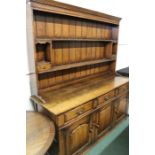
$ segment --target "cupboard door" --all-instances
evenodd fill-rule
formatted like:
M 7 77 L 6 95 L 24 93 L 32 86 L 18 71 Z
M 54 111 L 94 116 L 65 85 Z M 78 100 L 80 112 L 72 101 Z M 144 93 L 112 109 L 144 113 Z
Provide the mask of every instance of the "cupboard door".
M 128 95 L 126 94 L 122 96 L 117 100 L 115 102 L 114 107 L 114 111 L 115 119 L 116 121 L 120 119 L 121 118 L 126 115 L 127 111 L 128 99 Z
M 90 130 L 90 117 L 88 116 L 86 117 L 85 117 L 77 122 L 76 122 L 67 129 L 66 130 L 67 133 L 66 138 L 66 154 L 69 155 L 74 154 L 78 152 L 87 146 L 90 142 L 91 133 L 89 133 L 93 130 Z
M 98 135 L 99 137 L 101 133 L 102 135 L 106 130 L 110 128 L 112 120 L 112 103 L 109 103 L 109 104 L 105 106 L 102 108 L 101 109 L 98 113 L 98 127 L 97 125 L 98 129 Z

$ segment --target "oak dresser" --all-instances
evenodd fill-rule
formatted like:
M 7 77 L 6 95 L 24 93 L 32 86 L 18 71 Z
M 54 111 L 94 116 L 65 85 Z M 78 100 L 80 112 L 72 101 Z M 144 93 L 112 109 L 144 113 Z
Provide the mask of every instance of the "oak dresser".
M 94 11 L 54 1 L 50 0 L 32 0 L 27 2 L 27 41 L 28 49 L 31 91 L 32 94 L 31 99 L 34 105 L 38 105 L 42 110 L 45 113 L 54 121 L 56 129 L 56 144 L 58 148 L 57 155 L 65 155 L 80 154 L 93 143 L 98 139 L 103 136 L 124 118 L 128 115 L 126 113 L 128 105 L 129 79 L 126 77 L 116 76 L 115 72 L 117 56 L 118 36 L 120 18 Z

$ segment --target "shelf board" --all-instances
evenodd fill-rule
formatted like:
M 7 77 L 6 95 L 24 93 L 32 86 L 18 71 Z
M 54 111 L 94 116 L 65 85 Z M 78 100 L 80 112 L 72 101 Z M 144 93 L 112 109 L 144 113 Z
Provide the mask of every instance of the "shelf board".
M 85 66 L 90 65 L 101 63 L 114 61 L 116 59 L 114 58 L 110 58 L 112 59 L 107 59 L 95 60 L 83 62 L 70 64 L 63 65 L 59 66 L 55 66 L 51 69 L 46 71 L 38 72 L 40 74 L 51 72 L 62 70 L 73 68 Z
M 106 42 L 110 42 L 117 43 L 117 40 L 113 40 L 101 39 L 80 39 L 76 38 L 78 39 L 74 38 L 36 38 L 35 42 L 38 43 L 45 43 L 55 41 L 88 41 L 92 42 L 90 41 L 94 42 L 92 41 Z

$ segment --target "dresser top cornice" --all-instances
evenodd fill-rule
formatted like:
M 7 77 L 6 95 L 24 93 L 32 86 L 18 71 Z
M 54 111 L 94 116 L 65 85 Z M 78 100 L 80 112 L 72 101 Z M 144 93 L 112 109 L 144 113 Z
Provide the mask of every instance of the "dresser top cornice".
M 66 4 L 59 2 L 51 0 L 29 0 L 31 3 L 32 8 L 35 10 L 45 11 L 45 12 L 61 14 L 66 15 L 77 17 L 81 18 L 88 19 L 96 21 L 108 23 L 116 25 L 119 25 L 119 23 L 121 19 L 120 17 L 117 17 L 100 12 L 91 10 L 76 6 L 68 4 Z

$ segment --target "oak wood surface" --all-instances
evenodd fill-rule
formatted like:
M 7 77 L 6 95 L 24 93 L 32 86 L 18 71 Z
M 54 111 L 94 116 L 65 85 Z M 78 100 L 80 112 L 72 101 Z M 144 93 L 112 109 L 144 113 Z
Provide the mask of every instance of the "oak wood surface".
M 123 95 L 115 100 L 110 102 L 104 106 L 100 108 L 95 112 L 90 113 L 82 117 L 80 114 L 77 118 L 81 117 L 81 119 L 74 119 L 70 125 L 64 125 L 65 127 L 59 132 L 62 132 L 63 136 L 61 137 L 61 141 L 63 141 L 63 143 L 60 143 L 60 148 L 66 148 L 62 150 L 60 150 L 59 154 L 63 155 L 68 154 L 83 154 L 83 150 L 89 145 L 95 142 L 99 137 L 103 136 L 121 120 L 125 117 L 126 113 L 126 112 L 125 108 L 123 108 L 123 111 L 119 110 L 121 112 L 117 113 L 115 111 L 115 102 L 119 104 L 119 106 L 121 101 L 121 107 L 125 107 L 129 103 L 125 101 L 127 100 L 122 100 L 126 95 L 127 97 L 127 92 Z
M 98 122 L 95 123 L 97 124 L 95 124 L 98 130 L 97 136 L 101 136 L 99 135 L 102 134 L 105 130 L 106 129 L 109 127 L 110 127 L 112 120 L 113 115 L 112 112 L 113 112 L 112 109 L 112 103 L 109 103 L 109 104 L 99 110 L 98 115 Z
M 31 75 L 36 75 L 35 85 L 37 85 L 37 92 L 32 94 L 31 98 L 34 103 L 42 107 L 43 111 L 53 120 L 56 126 L 56 138 L 58 149 L 57 155 L 69 155 L 82 154 L 83 150 L 96 141 L 100 137 L 104 135 L 125 116 L 128 103 L 128 88 L 129 79 L 124 77 L 117 77 L 115 74 L 117 58 L 118 36 L 120 18 L 95 11 L 70 5 L 50 0 L 31 0 L 27 4 L 31 7 L 32 21 L 31 32 L 33 33 L 34 37 L 30 39 L 31 47 L 33 43 L 35 48 L 34 53 L 33 67 L 35 68 Z M 33 49 L 31 48 L 30 53 L 33 54 Z M 34 86 L 34 82 L 30 85 Z
M 102 76 L 99 76 L 99 77 L 92 79 L 88 81 L 82 82 L 84 83 L 79 83 L 63 88 L 51 91 L 48 91 L 41 94 L 40 95 L 44 100 L 46 103 L 38 102 L 40 104 L 47 109 L 52 113 L 56 115 L 57 115 L 73 108 L 91 100 L 118 87 L 128 82 L 128 78 L 120 77 L 112 77 L 105 80 Z M 37 97 L 33 96 L 32 99 L 37 100 Z
M 92 39 L 78 38 L 53 38 L 55 37 L 49 38 L 51 37 L 47 38 L 41 37 L 37 37 L 35 40 L 36 43 L 44 43 L 58 41 L 63 41 L 61 42 L 68 41 L 73 41 L 71 42 L 75 41 L 79 42 L 77 41 L 82 41 L 95 42 L 95 41 L 100 42 L 110 42 L 117 43 L 117 40 L 113 40 L 103 39 Z
M 47 1 L 41 0 L 29 0 L 33 3 L 32 4 L 33 9 L 44 11 L 52 13 L 55 13 L 67 15 L 77 17 L 88 19 L 94 20 L 96 21 L 107 22 L 109 23 L 118 25 L 121 19 L 122 18 L 120 18 L 103 13 L 87 9 L 80 7 L 75 6 L 58 2 L 51 0 L 45 0 Z
M 49 14 L 44 12 L 38 11 L 34 11 L 34 31 L 36 35 L 35 36 L 36 40 L 42 39 L 50 40 L 48 39 L 55 40 L 61 40 L 59 41 L 65 40 L 69 40 L 73 39 L 76 41 L 84 39 L 89 41 L 93 40 L 108 41 L 116 41 L 118 40 L 118 36 L 116 33 L 116 29 L 118 32 L 118 26 L 114 25 L 110 25 L 110 23 L 98 23 L 87 19 L 87 20 L 61 15 L 53 14 Z M 51 34 L 49 34 L 49 32 L 54 32 Z M 82 23 L 86 22 L 85 23 L 85 24 Z M 53 26 L 48 26 L 51 25 Z
M 52 69 L 50 69 L 43 71 L 45 70 L 41 70 L 37 73 L 41 74 L 51 72 L 62 70 L 67 69 L 79 67 L 83 66 L 87 66 L 93 64 L 99 64 L 100 63 L 114 61 L 115 59 L 115 57 L 108 59 L 94 60 L 84 62 L 69 64 L 63 65 L 52 67 Z
M 126 94 L 122 96 L 118 99 L 116 101 L 114 104 L 114 117 L 115 121 L 119 121 L 120 118 L 126 113 L 128 104 L 128 95 Z
M 91 141 L 91 137 L 90 122 L 90 116 L 86 116 L 69 127 L 68 128 L 66 135 L 66 154 L 72 154 L 76 153 L 79 148 L 84 148 L 89 145 L 90 141 Z
M 26 113 L 26 154 L 29 155 L 42 155 L 46 153 L 49 147 L 52 143 L 55 135 L 55 128 L 53 122 L 48 118 L 47 117 L 40 113 L 28 111 Z

